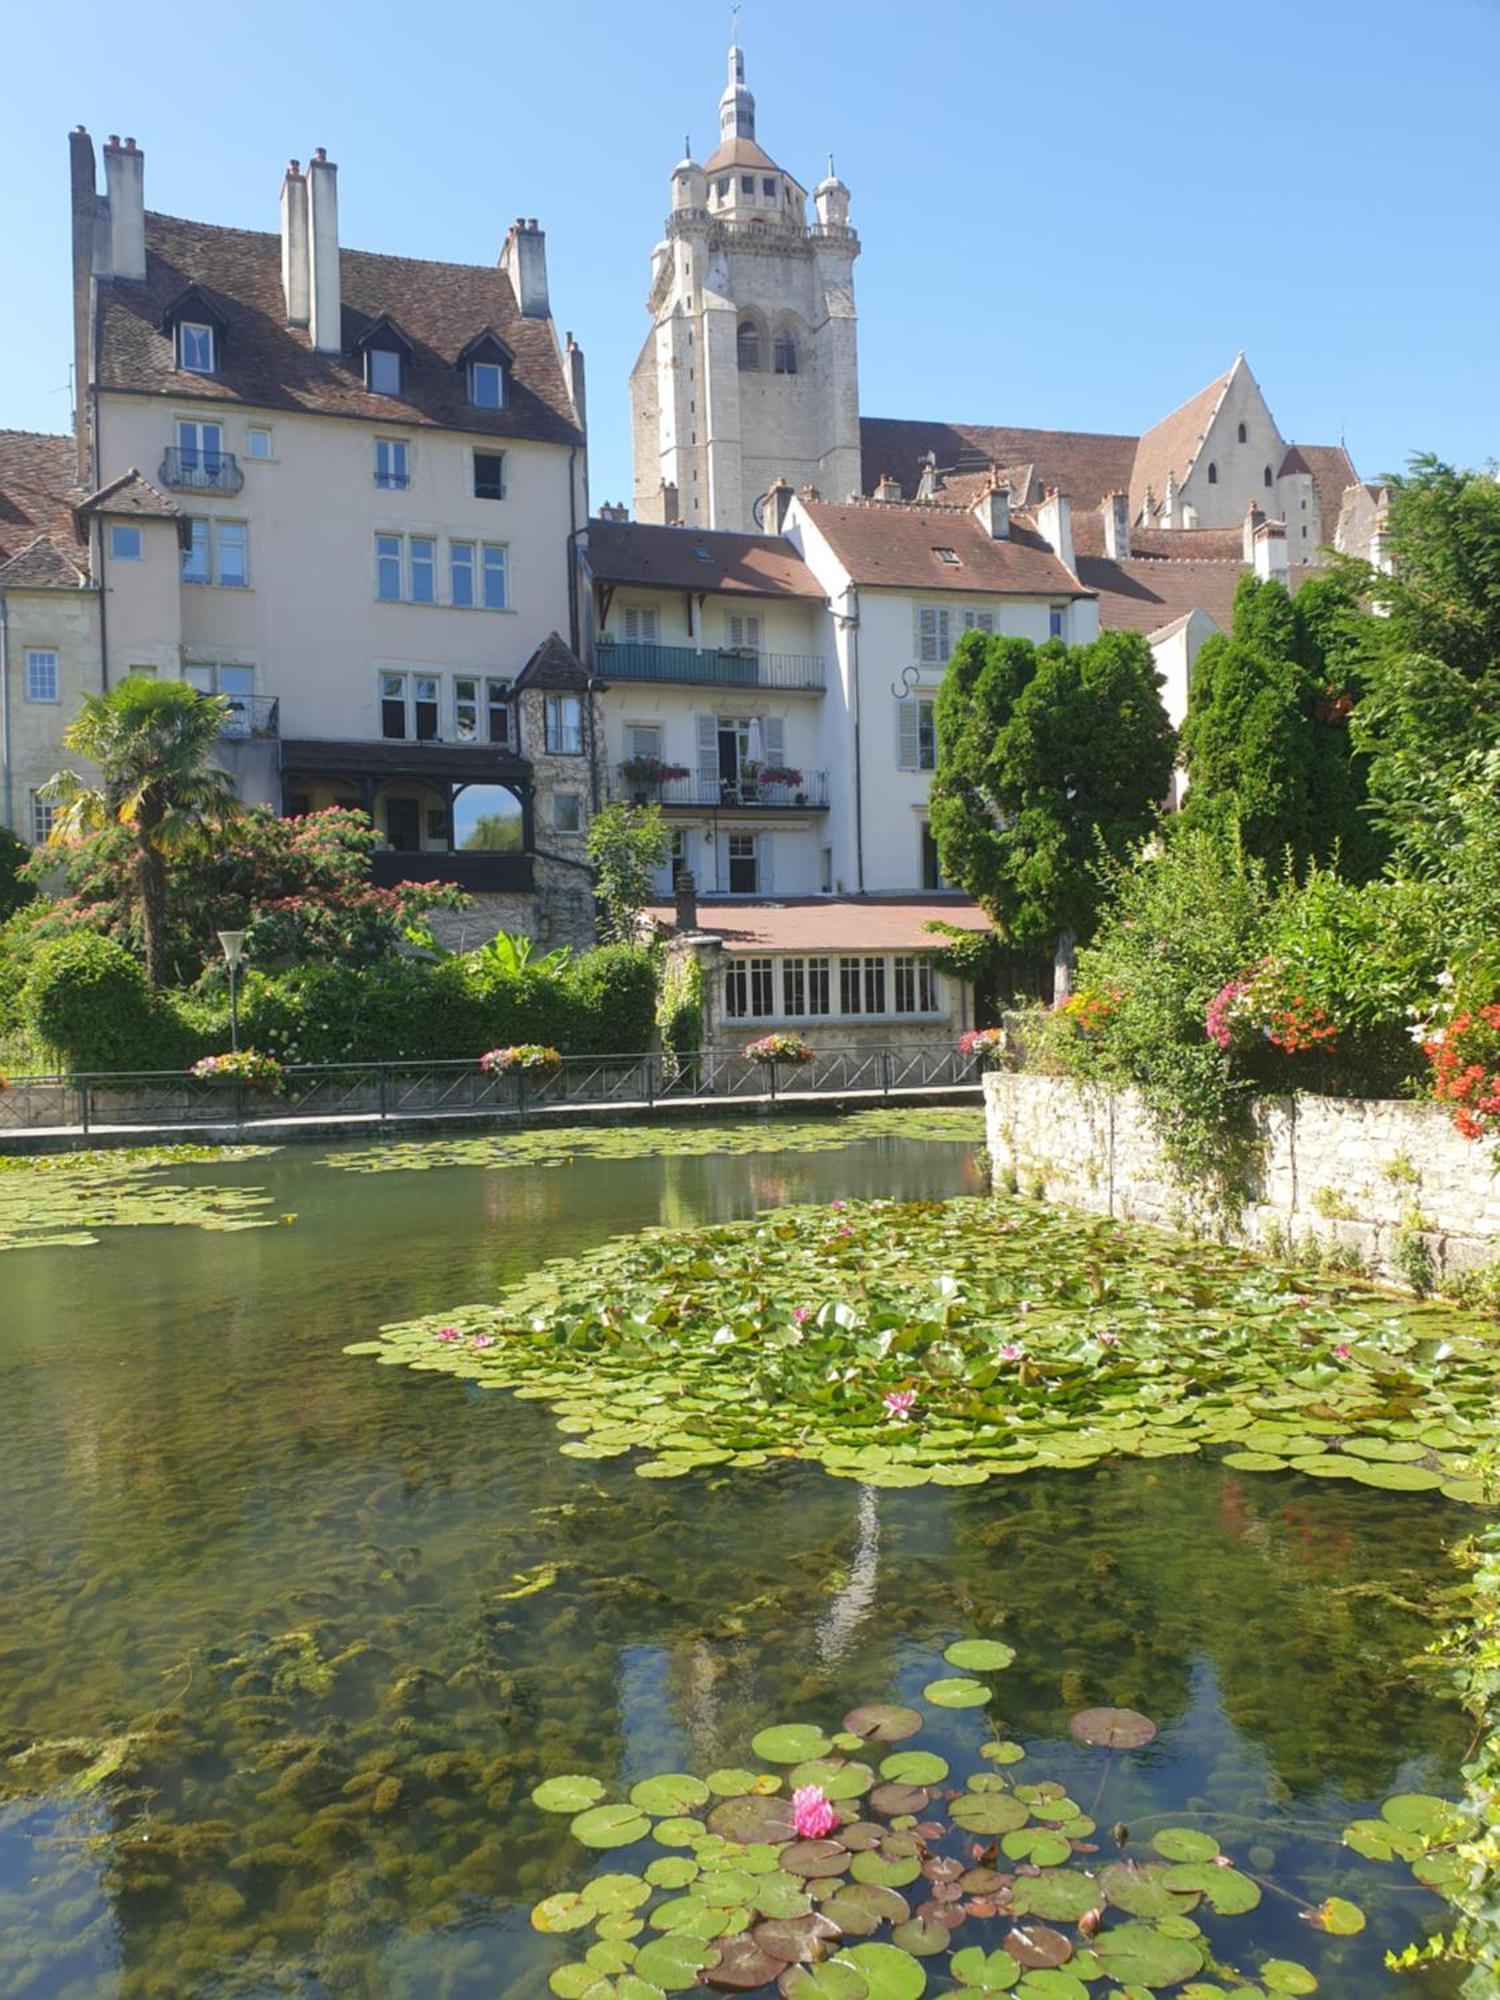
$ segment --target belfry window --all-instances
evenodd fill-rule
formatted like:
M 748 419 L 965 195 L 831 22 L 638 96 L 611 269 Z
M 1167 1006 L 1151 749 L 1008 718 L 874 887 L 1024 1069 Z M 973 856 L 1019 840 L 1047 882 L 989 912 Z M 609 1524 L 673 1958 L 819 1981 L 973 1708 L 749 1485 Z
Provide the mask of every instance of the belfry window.
M 794 375 L 798 372 L 797 365 L 797 346 L 795 338 L 790 332 L 784 331 L 776 335 L 774 343 L 774 373 L 781 375 Z
M 744 372 L 758 372 L 761 368 L 761 345 L 759 329 L 753 321 L 740 322 L 737 333 L 737 354 L 738 368 Z

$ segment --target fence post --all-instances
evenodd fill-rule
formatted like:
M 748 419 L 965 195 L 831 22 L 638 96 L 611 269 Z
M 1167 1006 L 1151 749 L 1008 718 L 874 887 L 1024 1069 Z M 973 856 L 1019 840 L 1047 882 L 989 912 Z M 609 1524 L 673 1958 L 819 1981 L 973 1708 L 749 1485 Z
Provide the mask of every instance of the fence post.
M 653 1108 L 655 1100 L 654 1081 L 655 1058 L 649 1054 L 644 1058 L 645 1095 L 648 1108 Z
M 81 1131 L 86 1138 L 90 1132 L 90 1087 L 85 1077 L 80 1077 L 78 1081 Z
M 242 1133 L 244 1117 L 244 1084 L 242 1078 L 236 1077 L 233 1086 L 233 1099 L 235 1124 L 237 1136 Z
M 777 1062 L 773 1060 L 767 1065 L 769 1073 L 769 1093 L 773 1101 L 777 1095 Z
M 883 1095 L 889 1096 L 891 1086 L 890 1073 L 890 1053 L 888 1048 L 882 1047 L 881 1052 L 882 1089 Z
M 388 1108 L 387 1093 L 387 1073 L 385 1065 L 382 1063 L 377 1065 L 377 1083 L 379 1124 L 382 1128 L 386 1125 Z
M 516 1101 L 519 1120 L 524 1120 L 526 1105 L 526 1073 L 524 1068 L 516 1069 Z

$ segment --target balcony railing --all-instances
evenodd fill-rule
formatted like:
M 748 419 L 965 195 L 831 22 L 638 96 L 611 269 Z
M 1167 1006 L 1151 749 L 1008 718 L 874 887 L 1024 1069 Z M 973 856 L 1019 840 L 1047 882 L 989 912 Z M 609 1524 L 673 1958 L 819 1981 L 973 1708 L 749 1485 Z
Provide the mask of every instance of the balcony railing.
M 596 648 L 596 670 L 606 679 L 657 681 L 789 690 L 822 691 L 825 686 L 825 663 L 822 656 L 711 648 L 707 649 L 602 639 Z
M 617 766 L 614 775 L 616 796 L 631 803 L 734 810 L 747 809 L 793 810 L 826 809 L 829 803 L 826 771 L 797 771 L 788 778 L 764 778 L 743 773 L 738 779 L 719 777 L 707 772 L 679 777 L 644 776 L 629 766 Z
M 274 739 L 279 735 L 279 699 L 272 697 L 253 697 L 227 696 L 228 713 L 220 724 L 220 738 L 233 740 Z
M 159 471 L 159 480 L 167 487 L 183 490 L 237 494 L 245 484 L 243 474 L 233 453 L 195 448 L 169 447 L 165 452 Z

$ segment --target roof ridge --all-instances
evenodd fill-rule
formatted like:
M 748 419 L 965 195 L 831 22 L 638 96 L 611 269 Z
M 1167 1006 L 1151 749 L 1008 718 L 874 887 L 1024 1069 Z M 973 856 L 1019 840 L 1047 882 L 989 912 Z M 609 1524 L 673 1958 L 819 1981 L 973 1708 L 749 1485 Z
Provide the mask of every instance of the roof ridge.
M 498 273 L 498 263 L 453 259 L 422 258 L 391 252 L 365 249 L 340 241 L 340 253 L 378 260 L 385 263 L 410 265 L 438 269 L 458 269 Z M 213 231 L 221 235 L 253 238 L 280 245 L 280 231 L 250 228 L 240 225 L 204 221 L 148 209 L 145 222 L 166 222 L 199 231 Z

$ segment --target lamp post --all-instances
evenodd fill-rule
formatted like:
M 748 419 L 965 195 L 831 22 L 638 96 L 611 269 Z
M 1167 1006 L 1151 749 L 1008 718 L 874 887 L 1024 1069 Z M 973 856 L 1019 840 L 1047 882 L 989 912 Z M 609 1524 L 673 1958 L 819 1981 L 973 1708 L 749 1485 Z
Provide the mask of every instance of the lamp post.
M 243 957 L 246 933 L 242 931 L 224 930 L 217 933 L 229 970 L 231 1021 L 231 1046 L 233 1052 L 238 1053 L 237 975 Z

